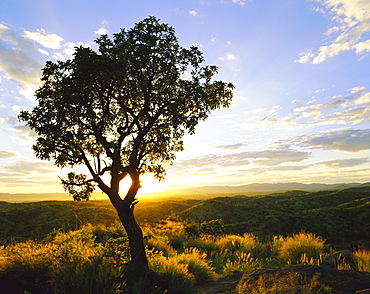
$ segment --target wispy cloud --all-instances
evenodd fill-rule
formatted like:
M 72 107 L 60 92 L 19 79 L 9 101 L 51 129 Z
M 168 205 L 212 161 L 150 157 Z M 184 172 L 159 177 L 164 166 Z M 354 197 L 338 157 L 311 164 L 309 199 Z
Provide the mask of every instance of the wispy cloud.
M 284 163 L 295 162 L 300 162 L 309 158 L 311 153 L 309 152 L 299 151 L 291 149 L 284 150 L 273 150 L 251 151 L 223 154 L 210 154 L 189 159 L 177 161 L 171 169 L 171 173 L 183 174 L 196 172 L 197 173 L 212 172 L 217 173 L 222 168 L 234 168 L 252 166 L 256 167 L 257 166 L 264 168 L 265 167 L 276 167 Z M 292 167 L 286 167 L 282 168 L 292 170 Z M 259 167 L 258 171 L 262 171 Z M 247 170 L 250 172 L 251 168 Z
M 370 129 L 361 129 L 357 130 L 351 129 L 347 129 L 345 130 L 333 131 L 329 131 L 324 133 L 318 134 L 305 135 L 294 137 L 284 141 L 285 144 L 291 144 L 298 145 L 311 148 L 318 148 L 326 150 L 336 150 L 354 153 L 359 152 L 365 150 L 370 150 Z
M 0 159 L 7 158 L 17 157 L 17 154 L 13 152 L 7 151 L 1 151 L 0 149 Z
M 319 162 L 316 164 L 319 164 L 326 168 L 345 168 L 357 166 L 361 165 L 365 163 L 369 162 L 369 158 L 350 158 L 348 159 L 341 159 L 326 161 Z
M 214 146 L 217 148 L 230 150 L 234 150 L 239 149 L 241 148 L 249 145 L 249 143 L 235 143 L 237 144 L 222 145 Z
M 37 87 L 39 83 L 39 78 L 41 74 L 41 70 L 42 64 L 34 56 L 40 54 L 39 48 L 28 38 L 19 34 L 13 29 L 4 25 L 0 24 L 0 71 L 3 71 L 7 77 L 15 81 L 19 82 L 21 86 L 25 87 L 29 86 L 33 87 Z
M 57 172 L 58 170 L 52 163 L 48 162 L 37 162 L 21 161 L 17 161 L 17 162 L 1 166 L 0 169 L 2 171 L 13 174 L 28 175 L 35 173 L 44 174 L 49 174 L 53 172 Z
M 301 63 L 305 63 L 310 62 L 314 64 L 318 64 L 323 62 L 329 58 L 337 55 L 342 51 L 352 50 L 359 54 L 367 54 L 370 50 L 370 41 L 368 33 L 370 32 L 370 2 L 361 0 L 313 0 L 321 6 L 315 8 L 316 11 L 320 12 L 329 17 L 335 24 L 329 28 L 325 34 L 329 40 L 328 43 L 318 48 L 316 52 L 312 48 L 300 54 L 300 58 L 297 61 Z
M 197 14 L 197 12 L 193 10 L 187 12 L 193 16 L 196 16 Z
M 337 126 L 354 125 L 360 125 L 370 121 L 370 93 L 364 86 L 358 86 L 348 90 L 349 95 L 335 95 L 328 101 L 324 103 L 316 103 L 316 100 L 310 100 L 305 106 L 300 103 L 296 103 L 297 107 L 293 109 L 290 113 L 283 115 L 279 113 L 280 109 L 276 108 L 274 111 L 261 108 L 245 112 L 247 117 L 235 121 L 233 128 L 240 130 L 254 130 L 258 129 L 267 130 L 277 129 L 282 130 L 296 130 L 314 126 L 327 125 Z
M 225 61 L 233 61 L 237 60 L 238 56 L 237 58 L 237 55 L 230 53 L 226 53 L 225 56 L 219 58 L 220 60 Z
M 251 0 L 232 0 L 232 2 L 240 5 L 243 6 L 247 3 L 245 2 L 253 1 Z

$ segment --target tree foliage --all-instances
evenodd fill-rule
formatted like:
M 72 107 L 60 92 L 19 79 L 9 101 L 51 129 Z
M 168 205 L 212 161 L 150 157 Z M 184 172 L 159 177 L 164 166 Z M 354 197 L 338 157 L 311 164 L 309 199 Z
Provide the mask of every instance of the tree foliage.
M 184 149 L 182 139 L 185 132 L 193 133 L 198 122 L 207 118 L 210 112 L 215 109 L 229 106 L 232 96 L 233 84 L 212 80 L 218 69 L 214 66 L 203 66 L 204 57 L 197 47 L 184 48 L 179 45 L 173 28 L 160 22 L 156 17 L 148 17 L 128 30 L 123 29 L 111 39 L 105 34 L 96 40 L 98 52 L 86 47 L 77 47 L 71 60 L 54 62 L 48 61 L 43 70 L 42 85 L 36 92 L 37 106 L 31 111 L 23 111 L 19 116 L 38 136 L 33 148 L 36 155 L 40 159 L 53 161 L 59 167 L 86 165 L 91 176 L 70 173 L 67 178 L 62 180 L 64 186 L 77 200 L 88 199 L 95 185 L 108 194 L 113 191 L 118 191 L 120 181 L 128 175 L 138 183 L 139 176 L 145 173 L 153 173 L 156 178 L 163 179 L 165 172 L 164 164 L 170 164 L 175 158 L 175 153 Z M 101 178 L 104 174 L 110 174 L 110 184 Z

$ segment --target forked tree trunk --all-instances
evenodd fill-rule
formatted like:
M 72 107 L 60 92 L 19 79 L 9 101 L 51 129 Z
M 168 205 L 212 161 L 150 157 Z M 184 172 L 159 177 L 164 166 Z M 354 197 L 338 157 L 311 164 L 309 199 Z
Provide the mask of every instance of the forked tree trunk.
M 125 229 L 129 240 L 130 251 L 132 263 L 134 263 L 144 270 L 148 270 L 148 263 L 146 255 L 145 250 L 143 239 L 143 234 L 141 229 L 135 219 L 134 212 L 135 201 L 135 197 L 140 187 L 140 182 L 139 177 L 135 177 L 137 178 L 132 179 L 132 183 L 130 188 L 125 198 L 122 200 L 118 193 L 118 189 L 108 196 L 109 197 L 118 214 L 119 218 Z

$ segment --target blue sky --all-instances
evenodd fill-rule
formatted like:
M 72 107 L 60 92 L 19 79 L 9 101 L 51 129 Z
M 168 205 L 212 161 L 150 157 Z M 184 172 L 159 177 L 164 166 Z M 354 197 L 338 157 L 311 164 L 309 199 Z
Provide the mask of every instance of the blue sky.
M 28 128 L 18 122 L 17 117 L 20 110 L 31 109 L 35 104 L 33 93 L 38 86 L 42 68 L 46 60 L 64 60 L 71 57 L 75 45 L 94 46 L 94 39 L 104 32 L 111 36 L 122 28 L 131 28 L 134 24 L 152 14 L 175 28 L 180 44 L 185 47 L 196 45 L 203 51 L 207 64 L 216 64 L 219 68 L 217 79 L 233 82 L 236 87 L 231 108 L 214 111 L 207 121 L 200 123 L 194 135 L 185 137 L 185 151 L 179 154 L 173 166 L 168 168 L 165 181 L 159 184 L 149 177 L 144 178 L 143 192 L 209 185 L 239 185 L 258 182 L 262 183 L 291 182 L 316 183 L 368 182 L 370 163 L 370 83 L 369 74 L 370 56 L 370 2 L 366 0 L 250 0 L 203 0 L 186 1 L 164 0 L 158 1 L 142 0 L 136 1 L 56 0 L 1 0 L 0 5 L 0 141 L 0 192 L 63 192 L 58 178 L 68 171 L 56 169 L 51 163 L 38 161 L 30 149 L 36 137 Z

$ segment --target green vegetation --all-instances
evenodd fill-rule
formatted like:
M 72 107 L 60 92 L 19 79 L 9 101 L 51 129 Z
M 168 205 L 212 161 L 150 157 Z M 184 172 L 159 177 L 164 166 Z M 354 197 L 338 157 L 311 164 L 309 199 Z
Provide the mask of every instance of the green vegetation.
M 369 216 L 370 187 L 357 187 L 340 190 L 312 192 L 293 191 L 262 196 L 247 196 L 220 197 L 208 200 L 186 200 L 142 201 L 136 215 L 142 225 L 146 251 L 150 268 L 166 281 L 165 288 L 169 288 L 169 293 L 196 293 L 197 286 L 238 272 L 269 267 L 279 267 L 290 264 L 320 265 L 324 257 L 332 253 L 333 247 L 352 249 L 360 270 L 370 272 L 369 229 L 366 224 Z M 128 293 L 125 281 L 125 267 L 130 258 L 127 236 L 108 201 L 70 202 L 55 202 L 13 203 L 0 202 L 1 233 L 0 256 L 0 287 L 4 293 L 88 293 Z M 164 293 L 163 285 L 147 292 L 148 285 L 144 278 L 130 293 Z M 311 286 L 316 281 L 310 281 L 307 285 L 308 293 Z M 266 286 L 268 281 L 261 281 L 261 289 Z
M 229 234 L 217 236 L 209 235 L 202 231 L 202 225 L 174 219 L 172 217 L 152 226 L 147 224 L 144 229 L 149 266 L 168 282 L 168 291 L 154 288 L 148 292 L 143 292 L 143 286 L 138 285 L 136 293 L 166 293 L 187 294 L 196 293 L 196 286 L 234 273 L 253 269 L 280 266 L 291 264 L 301 264 L 320 265 L 323 258 L 331 252 L 325 248 L 323 239 L 310 233 L 303 232 L 286 237 L 276 236 L 267 242 L 261 242 L 258 237 L 252 234 L 236 235 Z M 121 275 L 124 271 L 125 264 L 129 261 L 128 239 L 121 224 L 117 223 L 111 226 L 95 225 L 87 225 L 78 230 L 66 232 L 53 231 L 40 241 L 31 240 L 0 247 L 0 287 L 4 293 L 57 293 L 125 293 L 126 285 Z M 370 251 L 363 249 L 353 252 L 361 270 L 370 271 Z M 182 242 L 172 242 L 176 238 Z
M 339 249 L 358 246 L 369 247 L 370 243 L 370 229 L 368 222 L 370 215 L 370 186 L 364 186 L 335 190 L 326 190 L 314 192 L 294 191 L 265 195 L 222 197 L 205 200 L 195 200 L 167 199 L 163 201 L 159 200 L 141 200 L 135 211 L 137 220 L 141 223 L 154 224 L 164 218 L 174 215 L 190 222 L 203 223 L 203 229 L 213 235 L 223 233 L 235 234 L 254 233 L 261 241 L 269 240 L 274 236 L 285 236 L 303 231 L 310 232 L 318 236 L 322 236 L 327 242 Z M 94 200 L 86 202 L 60 201 L 50 201 L 31 203 L 14 203 L 0 202 L 0 239 L 4 243 L 15 240 L 41 239 L 56 228 L 65 231 L 77 229 L 82 225 L 89 224 L 110 224 L 118 220 L 115 212 L 108 201 L 100 200 Z M 215 220 L 222 220 L 222 226 L 209 225 Z M 172 242 L 181 242 L 181 240 L 172 240 Z M 187 230 L 193 230 L 189 226 Z

